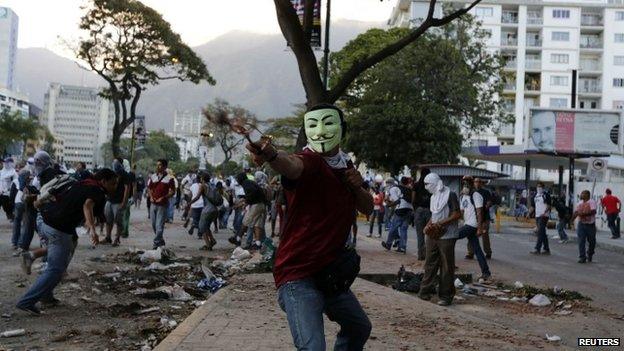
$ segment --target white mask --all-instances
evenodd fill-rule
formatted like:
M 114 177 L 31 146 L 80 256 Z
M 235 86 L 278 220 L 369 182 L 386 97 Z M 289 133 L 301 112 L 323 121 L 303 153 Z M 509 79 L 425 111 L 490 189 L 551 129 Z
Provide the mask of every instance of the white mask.
M 429 193 L 434 194 L 436 191 L 437 185 L 433 183 L 425 183 L 425 188 Z

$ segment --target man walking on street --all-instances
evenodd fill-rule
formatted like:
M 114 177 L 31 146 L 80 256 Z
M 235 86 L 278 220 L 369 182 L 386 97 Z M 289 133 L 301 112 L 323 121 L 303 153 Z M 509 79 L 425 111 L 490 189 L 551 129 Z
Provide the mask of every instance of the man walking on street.
M 460 201 L 460 206 L 464 222 L 464 226 L 459 229 L 459 238 L 467 238 L 469 246 L 472 252 L 476 255 L 482 274 L 481 278 L 486 281 L 492 276 L 485 256 L 480 246 L 478 237 L 482 235 L 485 231 L 484 224 L 484 199 L 480 193 L 473 188 L 473 184 L 477 183 L 469 176 L 465 176 L 462 181 L 463 182 L 462 195 Z
M 537 191 L 531 202 L 532 207 L 531 209 L 535 214 L 537 229 L 537 240 L 535 250 L 530 252 L 532 254 L 539 254 L 550 255 L 550 252 L 546 228 L 548 222 L 551 209 L 551 199 L 549 194 L 545 192 L 543 183 L 539 182 L 537 185 Z
M 612 191 L 610 189 L 606 189 L 605 193 L 607 194 L 601 199 L 601 204 L 607 216 L 608 226 L 610 228 L 612 236 L 611 239 L 616 239 L 620 238 L 619 225 L 618 226 L 619 217 L 619 213 L 621 210 L 621 203 L 618 197 L 612 195 Z
M 579 259 L 578 263 L 586 263 L 587 261 L 591 262 L 595 251 L 596 241 L 596 224 L 595 226 L 596 210 L 597 206 L 595 201 L 590 198 L 590 193 L 587 189 L 581 192 L 581 201 L 577 206 L 576 210 L 573 215 L 573 222 L 578 216 L 579 220 L 577 228 L 577 236 L 579 252 Z M 586 242 L 588 242 L 589 246 L 585 252 Z
M 400 240 L 396 252 L 406 254 L 407 236 L 407 232 L 410 220 L 413 216 L 412 197 L 412 191 L 408 186 L 409 178 L 403 176 L 400 181 L 401 185 L 394 187 L 390 190 L 390 206 L 395 208 L 394 214 L 391 219 L 391 224 L 386 241 L 380 244 L 387 250 L 391 250 L 393 244 L 396 239 Z
M 150 213 L 150 217 L 155 235 L 153 247 L 155 249 L 161 246 L 165 246 L 165 241 L 163 236 L 165 219 L 166 220 L 169 203 L 175 192 L 175 183 L 174 178 L 167 173 L 168 161 L 164 159 L 159 159 L 156 165 L 156 172 L 150 178 L 148 184 L 148 190 L 151 203 Z
M 433 292 L 437 291 L 439 299 L 438 305 L 445 306 L 451 305 L 455 294 L 454 280 L 455 264 L 455 243 L 459 237 L 458 224 L 461 214 L 457 195 L 447 187 L 436 173 L 429 173 L 424 180 L 426 190 L 432 193 L 430 209 L 432 216 L 424 230 L 426 236 L 426 257 L 424 267 L 425 271 L 418 296 L 424 300 L 430 300 Z M 436 281 L 438 285 L 436 290 Z
M 493 204 L 493 198 L 492 194 L 488 189 L 484 188 L 484 181 L 480 178 L 474 178 L 474 190 L 480 194 L 483 199 L 483 219 L 481 229 L 481 234 L 480 236 L 483 243 L 483 249 L 486 259 L 491 259 L 492 255 L 492 251 L 490 241 L 489 232 L 491 219 L 490 214 L 490 209 Z M 471 260 L 474 256 L 473 245 L 471 245 L 469 240 L 467 244 L 467 253 L 466 258 Z
M 414 215 L 417 238 L 417 244 L 418 248 L 417 257 L 419 261 L 425 260 L 425 243 L 424 228 L 430 219 L 431 218 L 430 203 L 431 194 L 424 188 L 424 179 L 431 171 L 427 168 L 420 168 L 420 179 L 414 184 L 412 204 L 415 210 Z
M 340 151 L 340 143 L 346 132 L 346 126 L 342 111 L 333 105 L 324 104 L 311 108 L 304 116 L 304 124 L 308 145 L 302 152 L 292 155 L 276 150 L 267 137 L 247 146 L 257 165 L 268 163 L 273 170 L 281 175 L 281 179 L 288 202 L 288 214 L 277 252 L 273 271 L 280 306 L 286 313 L 295 346 L 298 350 L 325 350 L 326 344 L 323 323 L 323 314 L 340 325 L 334 350 L 362 350 L 371 332 L 371 323 L 356 297 L 349 288 L 359 269 L 359 258 L 354 249 L 346 250 L 345 246 L 356 210 L 368 216 L 373 210 L 372 196 L 362 187 L 363 180 L 346 153 Z
M 560 195 L 553 200 L 555 209 L 557 210 L 558 216 L 558 221 L 556 227 L 560 239 L 559 243 L 564 244 L 568 242 L 568 236 L 564 229 L 568 226 L 568 221 L 571 216 L 571 212 L 569 208 L 566 204 L 566 199 L 565 195 Z

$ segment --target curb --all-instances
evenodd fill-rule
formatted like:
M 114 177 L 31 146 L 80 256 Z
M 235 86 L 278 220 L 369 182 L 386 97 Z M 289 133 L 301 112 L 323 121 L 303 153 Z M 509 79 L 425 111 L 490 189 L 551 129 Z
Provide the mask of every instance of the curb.
M 598 240 L 603 238 L 597 238 L 596 245 L 597 248 L 603 249 L 607 251 L 624 254 L 624 246 L 620 245 L 616 245 L 609 242 L 601 241 Z M 569 242 L 571 242 L 578 243 L 577 236 L 574 234 L 568 233 Z M 609 238 L 605 239 L 602 240 L 623 240 L 621 239 L 612 239 Z

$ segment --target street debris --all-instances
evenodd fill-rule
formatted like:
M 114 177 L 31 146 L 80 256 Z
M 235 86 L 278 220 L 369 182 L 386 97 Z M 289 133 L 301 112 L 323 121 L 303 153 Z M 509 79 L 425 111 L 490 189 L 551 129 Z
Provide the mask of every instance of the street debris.
M 520 289 L 524 288 L 524 284 L 522 282 L 518 281 L 517 280 L 514 284 L 514 287 L 518 289 Z
M 221 278 L 218 278 L 213 277 L 209 278 L 205 278 L 198 282 L 197 287 L 201 289 L 209 290 L 212 293 L 214 293 L 227 284 L 227 282 Z
M 10 330 L 0 333 L 0 337 L 4 338 L 22 336 L 26 334 L 26 333 L 25 329 L 16 329 L 14 330 Z
M 234 260 L 242 260 L 246 259 L 251 258 L 251 253 L 247 250 L 245 250 L 240 247 L 236 247 L 233 252 L 231 256 L 231 259 Z
M 551 342 L 557 342 L 561 341 L 561 337 L 556 335 L 552 335 L 546 334 L 546 339 Z
M 50 339 L 53 342 L 63 342 L 71 339 L 81 334 L 81 331 L 76 329 L 70 329 L 65 332 L 61 334 Z
M 534 306 L 542 307 L 550 305 L 551 303 L 550 299 L 544 295 L 542 294 L 538 294 L 529 300 L 530 304 Z
M 463 282 L 458 278 L 456 278 L 454 282 L 454 284 L 455 288 L 460 289 L 464 286 Z

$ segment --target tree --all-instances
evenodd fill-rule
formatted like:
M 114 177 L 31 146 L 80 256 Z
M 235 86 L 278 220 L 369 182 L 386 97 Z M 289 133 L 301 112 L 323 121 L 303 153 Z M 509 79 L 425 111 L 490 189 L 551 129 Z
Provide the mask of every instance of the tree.
M 215 82 L 202 61 L 188 46 L 183 43 L 179 35 L 171 30 L 169 23 L 165 21 L 159 13 L 137 0 L 91 0 L 86 13 L 81 19 L 79 28 L 87 33 L 80 42 L 76 54 L 79 59 L 85 61 L 88 66 L 109 84 L 103 91 L 102 96 L 112 101 L 114 107 L 115 117 L 111 144 L 113 155 L 120 156 L 120 138 L 125 129 L 135 121 L 137 106 L 143 90 L 152 85 L 157 85 L 161 80 L 176 79 L 197 84 L 204 81 L 214 86 Z
M 471 16 L 466 16 L 436 34 L 426 34 L 418 41 L 359 76 L 346 92 L 341 102 L 348 115 L 349 131 L 345 147 L 370 166 L 396 172 L 404 165 L 455 162 L 461 148 L 463 137 L 501 123 L 509 122 L 514 119 L 506 113 L 498 96 L 502 93 L 503 60 L 499 56 L 490 54 L 485 45 L 486 34 Z M 403 36 L 406 29 L 393 29 L 388 31 L 373 29 L 361 35 L 332 57 L 332 75 L 341 75 L 340 70 L 349 67 L 355 56 Z
M 296 144 L 300 128 L 303 124 L 304 116 L 306 110 L 305 105 L 298 105 L 293 115 L 288 117 L 271 119 L 266 121 L 269 125 L 269 127 L 265 132 L 265 134 L 271 136 L 273 139 L 273 143 L 279 148 L 288 152 L 294 152 L 296 148 Z
M 39 127 L 39 123 L 36 119 L 29 117 L 24 117 L 20 112 L 11 113 L 7 111 L 2 111 L 0 114 L 0 155 L 5 154 L 10 146 L 21 142 L 22 152 L 24 156 L 26 146 L 28 140 L 37 139 Z
M 403 35 L 395 40 L 373 50 L 360 53 L 333 83 L 331 89 L 327 90 L 322 81 L 314 52 L 310 45 L 310 40 L 313 21 L 314 1 L 305 1 L 305 5 L 302 24 L 290 0 L 274 0 L 278 21 L 283 35 L 296 57 L 303 86 L 306 93 L 306 101 L 308 106 L 324 102 L 333 103 L 338 100 L 358 76 L 367 70 L 403 49 L 420 38 L 427 30 L 433 27 L 441 27 L 462 16 L 479 3 L 482 0 L 475 0 L 465 6 L 450 13 L 441 18 L 434 18 L 434 11 L 438 0 L 430 0 L 428 14 L 419 26 L 408 31 Z
M 233 106 L 226 101 L 221 99 L 216 99 L 213 103 L 208 105 L 203 111 L 203 115 L 206 117 L 207 121 L 202 134 L 206 139 L 208 146 L 218 145 L 224 153 L 225 158 L 223 164 L 231 160 L 235 151 L 244 143 L 245 139 L 240 135 L 234 132 L 229 124 L 220 123 L 220 121 L 234 119 L 252 129 L 257 129 L 257 119 L 254 114 L 240 106 Z
M 161 130 L 155 131 L 149 133 L 143 146 L 135 148 L 134 158 L 137 162 L 144 159 L 151 160 L 153 165 L 157 159 L 167 159 L 168 161 L 175 162 L 180 160 L 180 150 L 174 139 Z M 119 153 L 117 157 L 121 157 L 129 160 L 131 156 L 130 147 L 131 149 L 131 140 L 125 138 L 120 140 L 119 147 Z M 109 141 L 101 146 L 103 160 L 105 165 L 110 165 L 114 157 L 112 153 L 112 149 Z
M 215 168 L 215 173 L 224 176 L 233 176 L 243 171 L 242 166 L 235 162 L 230 160 L 230 161 L 225 162 L 225 161 L 219 165 Z

